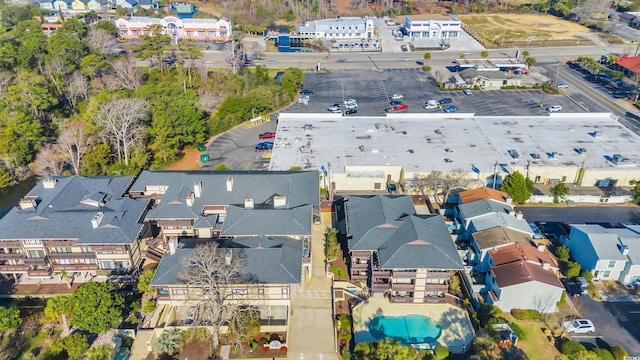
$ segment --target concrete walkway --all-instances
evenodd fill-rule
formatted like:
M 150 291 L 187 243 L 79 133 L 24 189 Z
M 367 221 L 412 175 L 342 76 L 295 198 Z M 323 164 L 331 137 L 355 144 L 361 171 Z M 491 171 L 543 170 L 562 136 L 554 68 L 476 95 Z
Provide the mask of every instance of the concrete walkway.
M 336 341 L 334 337 L 333 315 L 331 287 L 332 279 L 327 276 L 324 252 L 324 232 L 326 228 L 331 226 L 331 219 L 330 214 L 324 214 L 320 225 L 313 225 L 312 244 L 312 277 L 302 284 L 302 288 L 292 294 L 291 313 L 289 321 L 288 358 L 292 360 L 337 360 L 341 358 L 336 350 Z

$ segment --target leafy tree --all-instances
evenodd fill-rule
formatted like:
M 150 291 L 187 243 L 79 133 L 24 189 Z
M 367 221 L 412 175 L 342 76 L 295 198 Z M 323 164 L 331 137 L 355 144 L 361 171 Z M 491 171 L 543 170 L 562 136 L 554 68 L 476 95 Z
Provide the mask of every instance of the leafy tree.
M 87 337 L 79 333 L 74 333 L 69 336 L 63 338 L 57 341 L 52 345 L 51 352 L 57 355 L 62 355 L 66 353 L 66 358 L 70 360 L 74 360 L 79 358 L 88 350 L 89 346 L 88 342 Z
M 158 357 L 163 354 L 168 354 L 166 355 L 172 356 L 178 352 L 182 347 L 183 343 L 182 342 L 181 333 L 179 329 L 174 328 L 164 331 L 156 341 L 152 344 L 153 352 L 154 356 Z
M 569 356 L 571 356 L 581 352 L 586 351 L 586 348 L 580 343 L 576 341 L 568 340 L 561 345 L 561 350 L 562 354 Z
M 49 62 L 59 58 L 69 69 L 77 69 L 82 58 L 89 54 L 90 50 L 88 43 L 84 38 L 88 31 L 88 26 L 74 17 L 63 22 L 62 28 L 58 29 L 55 34 L 50 37 L 47 46 L 47 59 Z
M 4 124 L 0 123 L 0 156 L 7 167 L 11 168 L 26 165 L 32 160 L 40 145 L 40 142 L 44 140 L 44 130 L 41 124 L 27 114 L 19 111 L 12 111 L 4 113 L 0 112 L 0 118 L 4 118 Z
M 80 72 L 87 77 L 92 78 L 101 77 L 102 73 L 106 71 L 109 65 L 107 61 L 100 55 L 92 53 L 87 55 L 83 57 L 80 63 Z
M 93 347 L 89 349 L 88 356 L 88 360 L 111 360 L 111 357 L 113 350 L 112 346 L 109 344 L 103 344 L 96 347 Z
M 192 84 L 192 77 L 191 70 L 195 63 L 195 60 L 202 57 L 203 48 L 197 44 L 197 42 L 193 39 L 182 39 L 178 44 L 178 48 L 181 54 L 188 60 L 187 67 L 188 76 L 190 87 Z
M 526 50 L 524 50 L 521 54 L 525 59 L 530 56 L 530 52 Z
M 626 360 L 630 357 L 629 356 L 627 352 L 623 347 L 619 346 L 615 346 L 611 348 L 611 352 L 615 360 Z
M 527 57 L 525 61 L 525 64 L 529 67 L 533 67 L 537 62 L 536 58 L 532 57 Z
M 606 360 L 615 360 L 613 355 L 612 354 L 609 350 L 601 348 L 594 348 L 592 351 L 593 353 L 597 355 L 599 359 Z
M 445 359 L 449 356 L 449 352 L 447 348 L 441 345 L 437 345 L 435 349 L 435 355 L 437 359 Z
M 148 314 L 153 313 L 156 307 L 157 303 L 155 300 L 148 300 L 144 303 L 143 307 L 143 311 Z
M 338 229 L 334 228 L 327 229 L 326 238 L 327 243 L 326 246 L 326 255 L 327 261 L 332 261 L 337 259 L 340 253 L 340 246 L 337 237 L 338 233 Z
M 18 308 L 12 307 L 8 308 L 0 307 L 0 333 L 5 332 L 10 329 L 16 329 L 22 323 L 22 319 L 20 316 L 20 312 Z
M 432 57 L 430 52 L 425 52 L 423 56 L 423 59 L 426 61 L 431 60 Z
M 582 271 L 581 269 L 580 276 L 584 278 L 585 278 L 586 281 L 591 282 L 593 279 L 593 275 L 589 270 L 585 269 L 583 269 Z
M 570 190 L 568 186 L 563 183 L 557 183 L 556 185 L 550 188 L 550 191 L 554 198 L 554 203 L 557 203 L 568 195 Z
M 632 196 L 631 201 L 635 204 L 640 204 L 640 181 L 636 180 L 633 180 L 629 182 L 631 183 L 629 184 L 633 186 L 632 192 Z
M 489 55 L 488 51 L 484 50 L 486 51 L 482 51 L 480 54 L 481 58 L 488 58 L 489 56 Z
M 153 293 L 154 289 L 150 286 L 150 284 L 155 274 L 156 270 L 156 268 L 152 269 L 146 270 L 139 276 L 137 287 L 139 291 L 146 294 L 150 294 Z
M 40 120 L 44 119 L 47 112 L 58 104 L 58 100 L 54 93 L 49 89 L 45 77 L 34 72 L 25 70 L 18 73 L 12 85 L 7 88 L 6 98 L 4 99 L 5 103 L 25 114 L 32 114 L 35 119 Z
M 518 171 L 517 171 L 506 176 L 501 186 L 500 190 L 507 193 L 512 199 L 514 203 L 520 204 L 524 204 L 530 197 L 532 193 L 527 186 L 526 180 L 522 174 Z
M 108 33 L 114 37 L 118 36 L 118 29 L 114 22 L 112 21 L 104 20 L 100 20 L 95 24 L 95 28 L 103 30 Z
M 99 143 L 89 147 L 86 151 L 83 158 L 84 166 L 81 173 L 88 176 L 102 175 L 106 174 L 107 168 L 110 163 L 111 153 L 111 148 L 109 144 Z
M 47 51 L 47 39 L 44 33 L 40 28 L 40 22 L 35 19 L 19 22 L 15 35 L 19 42 L 17 48 L 17 57 L 16 61 L 19 66 L 24 69 L 38 69 L 42 72 L 43 59 Z
M 44 319 L 47 321 L 58 322 L 59 320 L 62 324 L 64 329 L 67 330 L 69 329 L 67 318 L 67 315 L 70 314 L 70 296 L 55 296 L 55 297 L 48 299 L 44 309 Z
M 167 35 L 161 34 L 159 29 L 151 29 L 154 34 L 150 36 L 148 35 L 143 36 L 144 41 L 138 48 L 138 57 L 143 60 L 149 59 L 153 59 L 160 67 L 161 72 L 164 72 L 165 65 L 164 60 L 166 57 L 166 51 L 171 47 L 171 38 Z
M 566 277 L 571 278 L 577 277 L 580 273 L 581 267 L 577 262 L 569 261 L 566 266 Z
M 0 190 L 1 190 L 11 185 L 13 179 L 11 174 L 8 170 L 1 166 L 0 167 Z
M 71 324 L 83 330 L 100 334 L 118 326 L 122 320 L 124 305 L 124 299 L 121 295 L 117 295 L 113 293 L 115 289 L 113 284 L 104 282 L 97 282 L 91 281 L 84 284 L 74 291 L 70 299 Z
M 570 249 L 566 246 L 559 246 L 555 248 L 555 255 L 561 260 L 568 260 L 570 256 Z

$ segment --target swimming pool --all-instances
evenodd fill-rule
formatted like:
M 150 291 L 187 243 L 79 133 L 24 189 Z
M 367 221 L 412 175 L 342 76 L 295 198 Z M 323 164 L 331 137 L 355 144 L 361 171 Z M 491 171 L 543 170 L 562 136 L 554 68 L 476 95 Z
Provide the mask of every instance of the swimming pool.
M 370 334 L 378 340 L 389 337 L 398 339 L 405 345 L 415 344 L 432 343 L 436 341 L 442 334 L 442 327 L 432 319 L 422 315 L 409 315 L 396 317 L 388 316 L 377 316 L 371 320 L 368 326 Z

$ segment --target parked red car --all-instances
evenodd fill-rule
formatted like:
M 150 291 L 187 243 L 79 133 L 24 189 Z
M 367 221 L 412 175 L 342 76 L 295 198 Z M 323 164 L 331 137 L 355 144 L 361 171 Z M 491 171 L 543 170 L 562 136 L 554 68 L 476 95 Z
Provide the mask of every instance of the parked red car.
M 259 135 L 259 139 L 266 139 L 275 138 L 276 134 L 275 132 L 266 132 Z
M 403 103 L 398 105 L 397 105 L 393 107 L 393 110 L 396 111 L 400 111 L 407 110 L 409 106 L 408 105 L 408 104 Z

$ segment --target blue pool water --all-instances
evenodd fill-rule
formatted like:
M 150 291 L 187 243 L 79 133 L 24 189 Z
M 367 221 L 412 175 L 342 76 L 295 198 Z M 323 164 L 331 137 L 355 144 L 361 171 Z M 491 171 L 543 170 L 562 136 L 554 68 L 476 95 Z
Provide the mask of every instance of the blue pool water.
M 433 343 L 442 335 L 442 327 L 432 319 L 422 315 L 413 315 L 409 315 L 396 317 L 384 316 L 378 316 L 371 320 L 369 324 L 369 331 L 373 337 L 380 340 L 389 337 L 398 339 L 405 345 L 429 343 Z

